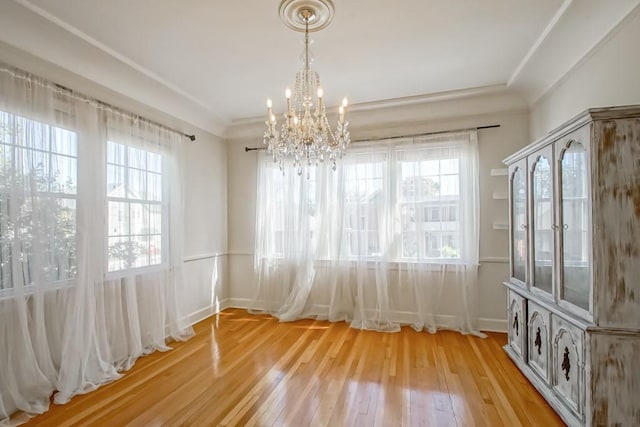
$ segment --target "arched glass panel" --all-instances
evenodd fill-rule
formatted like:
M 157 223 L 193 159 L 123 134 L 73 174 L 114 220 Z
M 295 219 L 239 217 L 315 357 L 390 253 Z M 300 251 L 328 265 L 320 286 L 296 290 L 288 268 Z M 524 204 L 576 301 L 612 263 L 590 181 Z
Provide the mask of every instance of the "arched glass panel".
M 517 168 L 512 176 L 512 231 L 513 277 L 523 282 L 526 280 L 526 259 L 527 255 L 526 238 L 526 178 L 524 169 Z
M 561 222 L 562 246 L 562 299 L 589 311 L 589 288 L 590 280 L 588 223 L 589 219 L 588 206 L 588 193 L 587 152 L 584 146 L 574 140 L 563 153 L 561 163 L 561 210 L 562 218 Z
M 551 294 L 552 290 L 552 263 L 554 250 L 552 197 L 553 192 L 551 168 L 549 160 L 542 156 L 537 161 L 534 166 L 532 179 L 533 191 L 533 216 L 534 256 L 533 267 L 534 271 L 533 286 Z

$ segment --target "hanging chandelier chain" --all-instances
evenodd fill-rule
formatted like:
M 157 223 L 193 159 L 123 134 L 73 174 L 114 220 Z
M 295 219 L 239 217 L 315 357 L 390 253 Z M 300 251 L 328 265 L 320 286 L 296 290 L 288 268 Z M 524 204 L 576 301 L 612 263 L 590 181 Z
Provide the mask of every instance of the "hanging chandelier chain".
M 309 21 L 311 14 L 308 10 L 303 10 L 302 12 L 305 23 L 305 70 L 310 70 L 309 57 Z

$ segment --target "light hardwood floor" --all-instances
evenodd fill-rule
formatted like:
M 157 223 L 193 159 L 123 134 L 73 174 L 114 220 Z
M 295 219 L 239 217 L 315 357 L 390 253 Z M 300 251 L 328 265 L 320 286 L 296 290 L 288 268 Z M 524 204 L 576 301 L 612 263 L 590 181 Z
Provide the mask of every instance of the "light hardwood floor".
M 501 347 L 506 341 L 506 335 L 493 333 L 485 340 L 442 330 L 436 334 L 418 333 L 408 327 L 395 334 L 353 330 L 344 322 L 335 323 L 307 320 L 290 323 L 280 323 L 271 317 L 250 315 L 244 310 L 228 309 L 196 325 L 196 336 L 187 342 L 174 344 L 174 350 L 141 358 L 123 378 L 88 394 L 76 397 L 66 405 L 52 405 L 50 411 L 31 420 L 28 425 L 51 426 L 83 425 L 134 426 L 230 425 L 327 426 L 509 426 L 528 425 L 549 427 L 563 423 L 505 355 Z

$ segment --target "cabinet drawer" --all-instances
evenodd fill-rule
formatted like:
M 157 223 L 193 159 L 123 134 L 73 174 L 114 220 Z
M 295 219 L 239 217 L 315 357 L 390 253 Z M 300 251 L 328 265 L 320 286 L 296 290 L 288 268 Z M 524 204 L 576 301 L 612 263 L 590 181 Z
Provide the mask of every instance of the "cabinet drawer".
M 509 323 L 508 334 L 509 344 L 513 351 L 525 361 L 525 335 L 526 331 L 525 324 L 526 314 L 525 299 L 518 294 L 510 290 L 509 293 Z
M 585 393 L 584 360 L 584 332 L 559 317 L 551 315 L 553 340 L 552 345 L 552 360 L 551 373 L 552 387 L 568 407 L 578 415 L 583 420 Z
M 551 351 L 550 326 L 551 318 L 549 312 L 531 301 L 527 301 L 527 306 L 527 346 L 528 364 L 545 382 L 550 383 L 549 379 Z

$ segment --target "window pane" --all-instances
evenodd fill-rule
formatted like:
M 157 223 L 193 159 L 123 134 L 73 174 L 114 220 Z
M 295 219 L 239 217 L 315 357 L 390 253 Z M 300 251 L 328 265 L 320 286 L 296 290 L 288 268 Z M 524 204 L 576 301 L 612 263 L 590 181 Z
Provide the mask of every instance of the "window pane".
M 0 290 L 5 289 L 13 288 L 11 267 L 12 263 L 11 260 L 12 255 L 11 250 L 11 241 L 6 241 L 0 240 Z
M 155 173 L 147 173 L 147 200 L 156 201 L 162 201 L 162 175 Z
M 150 205 L 146 204 L 136 203 L 130 203 L 130 231 L 131 235 L 149 234 L 149 211 Z
M 12 148 L 10 145 L 0 144 L 0 174 L 2 174 L 3 180 L 7 177 L 12 167 Z M 0 188 L 4 184 L 0 181 Z
M 377 154 L 355 154 L 349 158 L 350 162 L 344 165 L 344 172 L 345 206 L 343 216 L 345 227 L 345 239 L 348 243 L 347 248 L 348 256 L 353 258 L 364 257 L 377 257 L 382 255 L 382 250 L 379 238 L 379 230 L 382 225 L 383 206 L 386 202 L 385 187 L 385 178 L 387 165 L 386 160 L 386 154 L 375 153 Z
M 149 205 L 149 215 L 150 219 L 149 234 L 162 234 L 162 222 L 161 205 Z
M 150 259 L 149 264 L 154 265 L 161 264 L 162 260 L 162 237 L 159 235 L 150 236 L 149 246 L 148 250 Z
M 110 237 L 108 240 L 108 271 L 114 271 L 128 268 L 128 267 L 131 262 L 131 245 L 128 237 Z
M 119 165 L 125 165 L 125 151 L 126 147 L 124 145 L 115 143 L 111 141 L 108 141 L 107 146 L 107 162 Z
M 420 162 L 420 175 L 424 176 L 427 175 L 440 175 L 440 160 L 427 160 Z
M 459 172 L 459 160 L 457 159 L 445 159 L 440 161 L 441 174 L 458 174 Z
M 17 177 L 24 180 L 25 189 L 33 190 L 32 185 L 35 184 L 35 190 L 45 192 L 49 191 L 50 171 L 48 154 L 44 152 L 25 149 L 16 149 L 17 164 L 21 168 L 17 171 Z
M 146 172 L 135 169 L 128 169 L 128 178 L 127 193 L 126 197 L 131 199 L 142 200 L 146 199 L 147 195 L 146 180 Z
M 161 173 L 162 171 L 162 158 L 159 154 L 148 152 L 147 155 L 147 162 L 148 170 L 154 172 Z
M 149 265 L 149 236 L 136 236 L 132 237 L 131 244 L 131 267 L 134 268 L 144 267 Z
M 119 166 L 107 165 L 107 197 L 114 197 L 123 198 L 127 197 L 127 194 L 125 186 L 125 168 Z
M 457 199 L 459 192 L 459 175 L 448 175 L 440 177 L 440 193 L 445 199 L 445 196 L 453 199 Z
M 11 144 L 14 133 L 14 126 L 12 116 L 5 112 L 0 112 L 0 143 Z
M 16 127 L 14 136 L 17 145 L 21 145 L 33 149 L 45 151 L 49 151 L 50 133 L 50 128 L 48 125 L 20 117 L 16 117 Z
M 108 236 L 125 236 L 129 234 L 129 203 L 108 201 Z
M 52 179 L 50 191 L 71 194 L 76 194 L 77 190 L 77 160 L 74 158 L 55 155 L 51 155 L 52 173 L 51 179 Z
M 131 147 L 127 147 L 128 151 L 128 166 L 133 168 L 142 169 L 146 169 L 146 152 L 143 150 Z
M 64 129 L 54 127 L 52 129 L 53 133 L 52 148 L 52 152 L 65 155 L 72 157 L 77 157 L 77 138 L 75 133 Z
M 403 232 L 402 237 L 402 256 L 409 258 L 417 257 L 419 254 L 418 241 L 417 237 L 419 236 L 414 232 Z
M 38 267 L 43 273 L 42 277 L 48 282 L 67 279 L 75 276 L 76 255 L 75 250 L 76 216 L 75 200 L 44 196 L 33 198 L 32 203 L 23 205 L 23 210 L 30 210 L 31 215 L 39 218 L 39 223 L 34 227 L 30 219 L 21 221 L 20 237 L 26 247 L 31 247 L 35 238 L 40 244 L 44 254 L 39 259 Z

